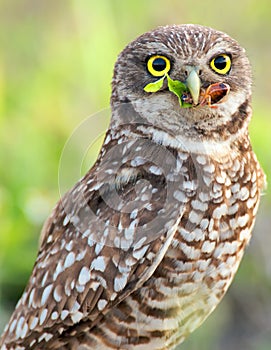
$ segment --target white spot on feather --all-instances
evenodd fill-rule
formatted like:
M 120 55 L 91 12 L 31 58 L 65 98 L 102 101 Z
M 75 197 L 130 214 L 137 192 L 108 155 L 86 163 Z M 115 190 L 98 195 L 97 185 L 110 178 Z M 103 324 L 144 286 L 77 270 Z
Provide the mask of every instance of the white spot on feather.
M 91 266 L 90 268 L 98 271 L 102 271 L 102 273 L 105 269 L 106 265 L 105 260 L 103 256 L 100 256 L 98 257 L 92 261 Z M 89 271 L 87 273 L 87 271 L 86 272 L 89 276 Z M 88 281 L 90 278 L 87 280 Z M 82 284 L 84 283 L 79 283 Z
M 131 162 L 131 166 L 136 167 L 142 165 L 146 163 L 146 159 L 145 159 L 142 157 L 138 156 L 134 158 Z
M 152 165 L 151 167 L 150 165 L 149 171 L 155 175 L 161 175 L 162 173 L 161 169 L 159 167 Z
M 45 333 L 45 337 L 44 338 L 47 343 L 53 336 L 53 334 Z
M 189 219 L 191 223 L 199 224 L 201 222 L 202 218 L 202 213 L 200 213 L 200 214 L 193 210 L 189 213 Z
M 72 250 L 73 242 L 74 241 L 71 241 L 67 243 L 65 247 L 65 248 L 67 251 L 71 251 Z
M 207 161 L 206 157 L 201 155 L 198 155 L 197 158 L 196 157 L 198 163 L 202 165 L 205 165 Z
M 42 325 L 45 321 L 48 313 L 48 309 L 43 309 L 40 315 L 40 317 L 39 324 Z
M 224 204 L 222 204 L 213 211 L 213 218 L 218 219 L 219 219 L 224 215 L 227 213 L 227 206 L 224 202 Z
M 56 267 L 56 269 L 53 276 L 54 281 L 57 279 L 58 275 L 64 271 L 62 264 L 62 263 L 63 262 L 59 261 Z
M 11 334 L 14 330 L 17 322 L 17 319 L 14 319 L 11 324 L 9 330 Z
M 29 326 L 30 330 L 36 329 L 35 328 L 37 325 L 39 320 L 38 317 L 33 317 L 33 318 Z
M 85 285 L 90 279 L 90 272 L 88 268 L 84 266 L 81 270 L 78 278 L 78 281 L 80 285 Z
M 56 302 L 60 302 L 62 298 L 61 291 L 61 286 L 59 285 L 57 285 L 54 290 L 53 295 L 54 298 Z
M 88 236 L 90 233 L 90 229 L 88 229 L 85 231 L 84 232 L 82 236 L 82 238 L 88 237 Z
M 80 252 L 76 257 L 76 261 L 80 261 L 85 257 L 87 250 L 86 248 L 85 250 Z
M 66 226 L 68 224 L 70 220 L 70 216 L 68 215 L 64 218 L 63 222 L 63 226 Z
M 82 313 L 78 311 L 77 312 L 71 315 L 71 318 L 74 323 L 76 323 L 80 322 L 80 321 L 83 317 L 83 313 Z
M 137 217 L 138 213 L 138 209 L 137 208 L 135 209 L 130 213 L 130 217 L 131 219 L 135 219 Z
M 69 315 L 69 311 L 68 310 L 64 310 L 62 311 L 60 316 L 61 320 L 63 320 Z
M 179 201 L 180 202 L 185 203 L 187 200 L 187 196 L 181 191 L 177 190 L 173 193 L 173 197 Z
M 149 245 L 147 245 L 138 250 L 133 251 L 133 257 L 138 260 L 140 260 L 144 255 L 149 247 Z
M 23 338 L 21 339 L 25 338 L 26 335 L 28 331 L 28 326 L 26 322 L 25 322 L 22 328 L 22 329 L 21 333 L 20 338 Z
M 36 343 L 36 339 L 33 339 L 30 344 L 30 348 L 31 347 Z
M 95 247 L 95 254 L 97 255 L 101 252 L 104 247 L 104 244 L 102 243 L 97 243 Z
M 104 309 L 108 302 L 106 301 L 108 300 L 102 299 L 98 301 L 97 306 L 100 311 Z
M 29 296 L 28 307 L 32 307 L 35 308 L 36 306 L 34 303 L 35 288 L 34 287 L 31 291 Z
M 17 324 L 16 329 L 16 333 L 15 331 L 16 337 L 17 339 L 21 337 L 22 329 L 23 324 L 25 320 L 24 317 L 20 317 Z
M 245 215 L 241 216 L 240 215 L 237 220 L 238 226 L 239 224 L 242 228 L 243 227 L 248 223 L 249 219 L 249 215 L 246 213 Z
M 70 252 L 66 257 L 64 264 L 64 267 L 65 269 L 73 265 L 75 261 L 75 254 L 72 252 Z
M 205 243 L 204 241 L 201 249 L 203 253 L 211 253 L 215 248 L 215 242 L 205 241 Z
M 128 275 L 123 274 L 123 275 L 119 277 L 115 277 L 114 282 L 114 289 L 117 293 L 118 292 L 124 289 L 125 286 L 127 282 L 128 276 Z
M 59 316 L 58 312 L 56 311 L 54 311 L 51 316 L 52 321 L 53 320 L 56 320 Z
M 46 286 L 43 292 L 41 300 L 41 306 L 44 306 L 46 303 L 53 287 L 53 285 L 51 284 L 47 286 Z
M 138 242 L 137 241 L 133 247 L 134 250 L 137 250 L 142 247 L 143 243 L 146 241 L 147 237 L 145 236 L 146 237 L 142 237 Z

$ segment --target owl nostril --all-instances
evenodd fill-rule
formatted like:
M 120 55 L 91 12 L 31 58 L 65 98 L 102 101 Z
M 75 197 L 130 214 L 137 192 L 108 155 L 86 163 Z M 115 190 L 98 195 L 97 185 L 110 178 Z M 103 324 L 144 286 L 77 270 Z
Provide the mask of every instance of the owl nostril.
M 193 68 L 191 68 L 197 72 L 198 76 L 201 76 L 202 74 L 202 69 L 198 69 L 197 67 Z M 191 72 L 191 69 L 186 69 L 184 72 L 184 73 L 186 77 L 187 78 Z

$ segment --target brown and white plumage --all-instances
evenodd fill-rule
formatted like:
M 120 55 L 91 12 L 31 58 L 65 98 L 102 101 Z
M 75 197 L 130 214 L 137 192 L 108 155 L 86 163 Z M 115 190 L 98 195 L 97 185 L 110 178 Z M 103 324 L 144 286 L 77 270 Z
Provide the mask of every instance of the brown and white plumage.
M 200 325 L 221 300 L 233 278 L 250 237 L 264 182 L 264 176 L 250 145 L 247 127 L 251 117 L 251 80 L 250 65 L 243 49 L 227 35 L 209 28 L 195 25 L 162 27 L 141 36 L 126 47 L 118 58 L 114 72 L 111 103 L 112 111 L 111 123 L 97 161 L 93 167 L 59 202 L 44 226 L 40 250 L 28 285 L 0 341 L 1 349 L 172 349 Z M 146 61 L 153 55 L 165 56 L 171 61 L 170 78 L 185 82 L 192 68 L 196 70 L 203 90 L 213 83 L 226 83 L 231 88 L 225 99 L 213 106 L 201 105 L 181 109 L 177 96 L 170 92 L 165 82 L 159 91 L 152 93 L 144 92 L 144 86 L 157 80 L 146 68 Z M 210 59 L 224 53 L 231 57 L 231 70 L 226 74 L 218 74 L 210 68 Z

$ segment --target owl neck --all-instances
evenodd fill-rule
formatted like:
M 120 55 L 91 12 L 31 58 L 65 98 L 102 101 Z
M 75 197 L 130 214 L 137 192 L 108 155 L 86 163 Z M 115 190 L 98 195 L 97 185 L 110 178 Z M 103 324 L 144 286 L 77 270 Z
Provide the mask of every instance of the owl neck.
M 208 140 L 209 139 L 215 140 L 219 142 L 226 141 L 231 142 L 239 138 L 243 135 L 247 135 L 248 125 L 250 121 L 252 113 L 250 99 L 246 99 L 243 103 L 241 103 L 235 111 L 228 111 L 227 106 L 222 106 L 222 108 L 218 108 L 217 110 L 211 118 L 206 118 L 194 123 L 195 131 L 205 139 Z
M 111 138 L 121 138 L 125 141 L 132 138 L 147 138 L 152 140 L 158 144 L 175 149 L 182 152 L 188 152 L 198 154 L 206 154 L 211 156 L 220 157 L 234 151 L 238 152 L 240 147 L 250 149 L 250 143 L 248 133 L 248 125 L 251 115 L 250 101 L 248 99 L 240 105 L 238 109 L 229 117 L 222 108 L 215 109 L 213 116 L 206 118 L 199 118 L 195 121 L 196 117 L 191 121 L 186 115 L 179 122 L 179 127 L 170 123 L 160 125 L 156 122 L 152 123 L 151 118 L 146 118 L 142 113 L 138 113 L 131 103 L 124 104 L 120 104 L 113 112 L 110 129 L 113 134 Z M 206 107 L 207 112 L 209 107 Z

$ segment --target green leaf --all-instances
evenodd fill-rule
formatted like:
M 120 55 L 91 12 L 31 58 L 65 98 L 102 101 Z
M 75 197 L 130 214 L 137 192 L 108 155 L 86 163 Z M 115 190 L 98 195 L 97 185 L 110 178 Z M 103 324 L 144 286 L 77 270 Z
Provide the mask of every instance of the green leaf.
M 168 81 L 168 85 L 169 91 L 173 92 L 178 98 L 179 100 L 180 106 L 184 108 L 187 108 L 192 106 L 191 104 L 185 103 L 182 100 L 182 95 L 186 92 L 188 92 L 188 89 L 186 85 L 180 81 L 171 79 L 168 74 L 166 76 Z
M 180 81 L 171 79 L 168 74 L 167 74 L 163 76 L 163 77 L 156 81 L 152 83 L 147 84 L 144 88 L 144 91 L 153 93 L 158 91 L 162 88 L 163 84 L 165 78 L 167 78 L 169 91 L 172 92 L 178 97 L 180 105 L 183 108 L 188 108 L 192 106 L 192 104 L 189 104 L 182 101 L 182 95 L 186 92 L 188 92 L 188 89 L 186 85 Z
M 180 98 L 179 100 L 180 104 L 182 108 L 188 108 L 192 107 L 192 104 L 183 102 Z
M 162 88 L 165 77 L 164 75 L 162 78 L 152 83 L 147 84 L 144 88 L 144 91 L 149 92 L 156 92 Z
M 183 93 L 187 91 L 187 88 L 185 84 L 177 80 L 173 80 L 167 75 L 168 84 L 169 90 L 175 94 L 176 94 L 180 99 L 183 94 Z

